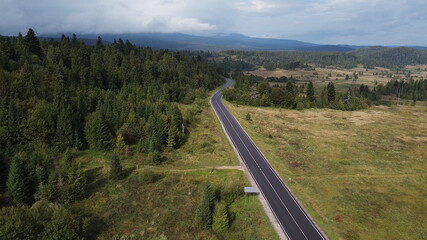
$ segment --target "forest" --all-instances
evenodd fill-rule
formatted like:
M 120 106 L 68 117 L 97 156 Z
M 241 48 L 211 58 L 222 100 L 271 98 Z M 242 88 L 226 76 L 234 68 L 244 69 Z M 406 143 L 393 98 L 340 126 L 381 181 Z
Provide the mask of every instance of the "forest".
M 381 83 L 371 89 L 366 85 L 362 84 L 358 87 L 351 87 L 344 91 L 337 91 L 333 82 L 329 82 L 321 91 L 316 91 L 312 82 L 297 82 L 293 77 L 282 77 L 278 78 L 274 77 L 265 78 L 253 75 L 247 75 L 237 71 L 232 74 L 232 78 L 236 81 L 234 88 L 223 90 L 225 99 L 239 104 L 255 106 L 273 106 L 291 109 L 296 109 L 301 110 L 305 108 L 329 108 L 347 111 L 364 109 L 374 104 L 380 104 L 381 97 L 390 96 L 410 100 L 414 102 L 427 100 L 427 79 L 413 80 L 406 81 L 402 80 L 394 80 L 390 81 L 385 84 Z
M 92 239 L 96 231 L 90 230 L 90 219 L 83 214 L 73 212 L 69 207 L 78 200 L 84 198 L 89 179 L 76 162 L 72 150 L 94 149 L 115 152 L 111 165 L 111 179 L 119 179 L 122 175 L 120 156 L 128 153 L 130 145 L 137 152 L 148 153 L 154 164 L 162 162 L 161 151 L 178 148 L 185 142 L 188 132 L 181 112 L 176 103 L 189 104 L 206 97 L 207 91 L 212 90 L 224 82 L 221 71 L 215 64 L 202 62 L 201 58 L 181 53 L 137 47 L 128 41 L 118 40 L 111 44 L 104 44 L 100 37 L 94 45 L 88 45 L 74 35 L 70 38 L 64 36 L 59 40 L 39 40 L 34 31 L 30 28 L 25 36 L 20 34 L 16 37 L 0 37 L 0 208 L 0 239 Z M 36 201 L 37 205 L 30 208 Z
M 274 84 L 272 87 L 268 80 L 258 76 L 250 75 L 245 75 L 241 72 L 235 72 L 232 76 L 236 81 L 234 89 L 224 89 L 224 98 L 229 101 L 235 102 L 239 104 L 258 106 L 273 106 L 291 109 L 301 110 L 305 108 L 329 108 L 343 110 L 357 110 L 366 108 L 372 104 L 372 101 L 378 100 L 378 95 L 375 89 L 370 90 L 368 86 L 361 85 L 360 88 L 350 88 L 343 93 L 336 91 L 334 83 L 330 82 L 319 94 L 316 93 L 312 82 L 300 84 L 296 84 L 294 78 L 281 78 L 287 84 L 283 85 Z
M 213 60 L 219 63 L 226 66 L 229 71 L 251 71 L 255 68 L 262 67 L 268 70 L 273 70 L 277 68 L 285 69 L 306 68 L 311 68 L 306 63 L 310 63 L 320 67 L 330 66 L 340 68 L 353 68 L 362 63 L 367 68 L 372 68 L 376 66 L 388 68 L 393 68 L 408 65 L 427 64 L 427 51 L 418 49 L 402 47 L 397 48 L 375 47 L 367 47 L 345 53 L 341 52 L 321 52 L 299 51 L 254 51 L 232 50 L 216 53 L 206 53 L 202 56 L 213 59 L 220 56 L 225 58 L 218 60 Z

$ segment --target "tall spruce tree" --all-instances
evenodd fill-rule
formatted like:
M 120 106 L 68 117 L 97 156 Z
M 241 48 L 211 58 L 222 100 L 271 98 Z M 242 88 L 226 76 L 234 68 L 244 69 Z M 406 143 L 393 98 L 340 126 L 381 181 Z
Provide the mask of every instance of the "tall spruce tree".
M 327 86 L 327 97 L 328 103 L 334 102 L 336 98 L 336 92 L 334 84 L 331 82 L 329 82 Z
M 230 226 L 230 218 L 228 209 L 226 204 L 221 203 L 216 206 L 215 211 L 213 218 L 213 221 L 212 228 L 215 232 L 220 233 L 226 233 Z
M 309 81 L 308 85 L 307 86 L 307 92 L 306 94 L 307 98 L 310 102 L 314 102 L 315 100 L 315 94 L 314 87 L 312 81 Z
M 7 186 L 9 192 L 12 198 L 14 204 L 19 206 L 33 203 L 32 202 L 31 189 L 31 185 L 25 165 L 25 160 L 26 156 L 22 153 L 17 153 L 12 160 L 10 168 L 8 177 Z
M 78 164 L 74 163 L 69 169 L 67 175 L 66 181 L 66 185 L 62 193 L 62 199 L 65 204 L 69 205 L 73 203 L 78 200 L 82 199 L 85 196 L 88 182 L 86 174 L 80 167 Z
M 207 229 L 211 228 L 213 221 L 213 215 L 215 204 L 215 198 L 214 191 L 211 185 L 208 182 L 203 185 L 203 190 L 200 203 L 199 204 L 196 211 L 196 219 L 199 226 L 203 229 Z
M 119 156 L 118 155 L 114 155 L 111 160 L 110 165 L 110 178 L 116 180 L 120 180 L 123 176 L 123 170 L 121 165 Z
M 34 54 L 40 57 L 42 56 L 42 50 L 40 46 L 40 43 L 33 29 L 30 28 L 28 31 L 26 36 L 25 37 L 25 45 L 27 49 L 30 53 Z
M 116 140 L 116 148 L 115 150 L 118 155 L 123 155 L 124 153 L 125 148 L 126 146 L 124 140 L 124 138 L 122 134 L 118 134 Z

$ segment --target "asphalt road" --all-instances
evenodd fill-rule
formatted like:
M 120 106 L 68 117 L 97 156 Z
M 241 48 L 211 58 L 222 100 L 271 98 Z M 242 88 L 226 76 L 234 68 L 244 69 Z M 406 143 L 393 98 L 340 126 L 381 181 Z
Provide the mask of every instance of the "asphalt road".
M 221 101 L 222 95 L 222 90 L 220 90 L 211 98 L 211 103 L 219 119 L 222 123 L 229 137 L 256 183 L 258 188 L 266 199 L 279 224 L 287 237 L 291 240 L 309 240 L 326 239 L 305 212 L 288 189 L 264 156 L 256 146 L 237 121 L 227 109 Z M 229 87 L 235 82 L 227 78 L 227 83 L 224 87 Z

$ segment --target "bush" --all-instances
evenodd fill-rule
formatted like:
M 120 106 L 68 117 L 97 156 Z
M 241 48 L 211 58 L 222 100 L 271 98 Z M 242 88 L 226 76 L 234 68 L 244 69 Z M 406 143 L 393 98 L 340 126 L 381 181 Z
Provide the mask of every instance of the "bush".
M 155 151 L 149 154 L 149 159 L 151 159 L 151 160 L 154 164 L 158 165 L 162 163 L 162 158 L 161 154 L 157 151 Z
M 304 108 L 305 107 L 303 102 L 298 102 L 296 106 L 296 109 L 299 110 L 303 110 Z
M 157 181 L 162 177 L 161 175 L 148 170 L 147 170 L 143 172 L 142 173 L 139 178 L 140 181 L 147 184 L 153 183 Z

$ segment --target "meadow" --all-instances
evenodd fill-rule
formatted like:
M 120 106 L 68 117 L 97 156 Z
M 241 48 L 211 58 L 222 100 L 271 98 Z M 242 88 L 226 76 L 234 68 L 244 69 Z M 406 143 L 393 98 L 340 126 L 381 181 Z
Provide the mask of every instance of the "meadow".
M 266 156 L 272 165 L 320 226 L 331 239 L 427 239 L 427 223 L 424 218 L 427 214 L 427 127 L 427 102 L 419 102 L 415 105 L 408 102 L 404 105 L 387 107 L 379 106 L 360 111 L 347 112 L 328 109 L 310 109 L 301 111 L 259 107 L 239 106 L 226 102 L 227 106 Z M 246 120 L 247 113 L 252 117 L 250 121 Z
M 359 65 L 355 68 L 350 69 L 327 67 L 316 67 L 313 65 L 314 70 L 307 70 L 299 68 L 292 70 L 279 69 L 273 70 L 267 70 L 263 68 L 254 71 L 244 72 L 247 74 L 252 74 L 266 78 L 271 77 L 279 78 L 283 76 L 295 78 L 297 84 L 305 83 L 311 80 L 316 88 L 324 88 L 329 82 L 333 82 L 336 86 L 337 90 L 345 90 L 351 87 L 358 87 L 362 84 L 369 86 L 371 89 L 381 83 L 385 84 L 391 80 L 395 80 L 408 79 L 410 75 L 414 81 L 427 78 L 427 65 L 411 65 L 404 68 L 396 69 L 389 69 L 380 67 L 376 67 L 372 69 L 367 69 L 363 68 L 363 65 Z M 349 79 L 345 79 L 347 75 Z

